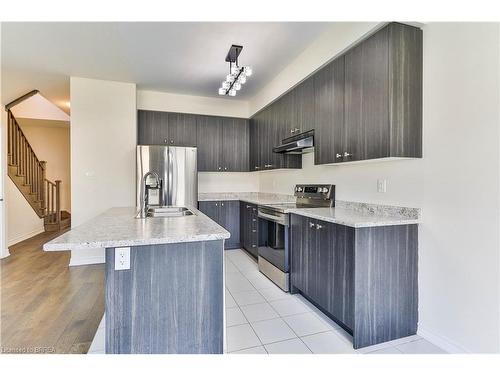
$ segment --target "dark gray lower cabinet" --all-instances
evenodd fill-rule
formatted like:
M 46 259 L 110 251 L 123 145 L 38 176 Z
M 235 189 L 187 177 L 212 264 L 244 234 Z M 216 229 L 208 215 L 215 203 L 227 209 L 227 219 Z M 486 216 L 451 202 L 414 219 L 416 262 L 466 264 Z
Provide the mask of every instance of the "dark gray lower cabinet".
M 213 354 L 223 354 L 223 314 L 224 310 L 223 295 L 223 259 L 222 240 L 215 241 L 194 242 L 131 247 L 130 270 L 115 270 L 115 248 L 106 248 L 106 269 L 105 302 L 106 324 L 105 346 L 107 354 L 194 354 L 198 353 Z
M 231 237 L 225 241 L 224 247 L 227 249 L 240 248 L 240 205 L 239 201 L 236 200 L 232 201 L 199 201 L 199 210 L 223 227 L 231 233 Z
M 251 254 L 252 256 L 257 257 L 258 255 L 258 226 L 257 207 L 256 205 L 240 201 L 240 232 L 241 246 Z
M 416 334 L 418 316 L 417 271 L 417 225 L 408 225 L 362 228 L 354 228 L 308 218 L 292 214 L 291 225 L 291 277 L 292 291 L 301 293 L 353 335 L 354 348 L 359 348 Z

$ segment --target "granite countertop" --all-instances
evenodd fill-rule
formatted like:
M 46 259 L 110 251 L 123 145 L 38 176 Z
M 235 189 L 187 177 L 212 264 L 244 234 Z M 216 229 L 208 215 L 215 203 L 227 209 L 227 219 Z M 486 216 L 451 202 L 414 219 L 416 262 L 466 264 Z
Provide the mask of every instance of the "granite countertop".
M 416 208 L 405 207 L 336 200 L 334 208 L 293 208 L 285 209 L 285 213 L 291 213 L 319 220 L 335 223 L 357 228 L 368 227 L 401 225 L 412 224 L 417 224 L 421 222 L 421 214 L 420 209 Z M 297 199 L 292 195 L 265 193 L 245 192 L 247 193 L 199 193 L 199 201 L 226 200 L 239 200 L 259 205 L 264 205 L 286 203 L 294 203 Z
M 238 200 L 257 205 L 284 203 L 293 203 L 296 201 L 296 197 L 294 195 L 278 194 L 269 193 L 247 192 L 233 193 L 235 192 L 228 192 L 224 193 L 198 193 L 198 201 L 211 201 L 234 200 Z
M 417 224 L 421 221 L 417 218 L 404 218 L 396 216 L 385 216 L 365 214 L 353 210 L 333 207 L 331 208 L 307 208 L 289 209 L 287 212 L 328 222 L 339 224 L 356 228 L 400 225 Z
M 292 208 L 285 211 L 287 212 L 315 219 L 344 225 L 356 228 L 386 226 L 417 224 L 421 222 L 421 214 L 420 209 L 416 208 L 354 202 L 336 200 L 335 207 L 315 208 Z
M 198 210 L 190 207 L 195 215 L 171 218 L 157 218 L 139 219 L 135 218 L 137 211 L 136 207 L 119 207 L 110 209 L 93 219 L 74 228 L 60 236 L 44 244 L 43 249 L 47 251 L 58 251 L 65 250 L 131 246 L 217 240 L 230 238 L 230 233 Z

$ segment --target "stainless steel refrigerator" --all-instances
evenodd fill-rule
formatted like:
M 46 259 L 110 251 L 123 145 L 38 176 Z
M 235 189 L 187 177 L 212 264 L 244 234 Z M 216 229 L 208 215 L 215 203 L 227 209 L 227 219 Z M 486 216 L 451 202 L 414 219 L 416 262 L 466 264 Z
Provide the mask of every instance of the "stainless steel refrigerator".
M 150 146 L 137 146 L 137 170 L 136 181 L 137 207 L 141 207 L 141 190 L 145 181 L 146 188 L 153 187 L 149 190 L 148 199 L 149 206 L 188 206 L 197 207 L 198 195 L 197 164 L 197 148 L 191 147 L 157 146 L 152 145 Z M 160 182 L 160 186 L 156 187 L 156 180 L 151 173 L 144 181 L 144 176 L 149 172 L 153 172 L 158 175 Z

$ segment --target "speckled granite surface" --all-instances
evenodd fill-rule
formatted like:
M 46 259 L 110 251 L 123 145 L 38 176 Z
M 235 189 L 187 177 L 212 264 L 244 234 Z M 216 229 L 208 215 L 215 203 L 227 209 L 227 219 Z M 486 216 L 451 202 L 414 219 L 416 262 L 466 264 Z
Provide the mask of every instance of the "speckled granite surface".
M 364 213 L 357 210 L 341 208 L 339 207 L 334 207 L 330 208 L 307 208 L 289 209 L 287 212 L 328 222 L 340 224 L 356 228 L 399 225 L 416 224 L 420 222 L 420 218 L 412 218 L 390 215 L 383 215 Z
M 344 201 L 337 200 L 335 208 L 295 208 L 287 209 L 286 212 L 321 220 L 358 228 L 367 227 L 399 225 L 412 224 L 419 224 L 421 214 L 420 209 L 414 208 Z M 295 202 L 296 198 L 292 195 L 265 193 L 248 192 L 246 193 L 199 193 L 199 201 L 224 200 L 240 200 L 258 205 L 271 204 L 288 203 Z
M 122 207 L 120 208 L 112 208 L 93 219 L 74 228 L 44 245 L 43 249 L 47 251 L 99 248 L 123 246 L 135 246 L 187 242 L 216 240 L 230 238 L 230 233 L 198 210 L 190 208 L 196 215 L 171 218 L 161 218 L 135 219 L 137 211 L 135 207 Z

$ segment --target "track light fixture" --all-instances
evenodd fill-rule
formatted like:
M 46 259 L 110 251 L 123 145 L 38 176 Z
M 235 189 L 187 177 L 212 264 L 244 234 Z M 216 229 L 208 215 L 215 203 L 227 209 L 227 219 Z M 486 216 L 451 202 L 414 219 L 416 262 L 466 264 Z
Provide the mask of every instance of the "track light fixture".
M 219 95 L 223 95 L 236 96 L 236 92 L 242 88 L 242 85 L 246 83 L 248 77 L 250 77 L 253 73 L 252 68 L 248 66 L 239 67 L 238 62 L 238 57 L 243 47 L 238 45 L 232 45 L 229 50 L 227 55 L 225 59 L 226 62 L 229 62 L 229 73 L 226 77 L 218 91 Z

